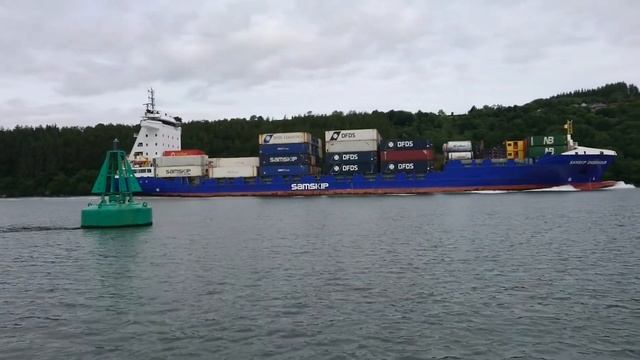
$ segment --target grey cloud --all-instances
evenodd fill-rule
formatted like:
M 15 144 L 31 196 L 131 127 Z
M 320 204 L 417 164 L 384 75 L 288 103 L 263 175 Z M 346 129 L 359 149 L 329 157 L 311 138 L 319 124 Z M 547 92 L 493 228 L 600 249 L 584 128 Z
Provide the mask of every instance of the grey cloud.
M 563 64 L 569 51 L 584 62 L 605 52 L 631 58 L 639 56 L 640 24 L 635 18 L 640 11 L 640 2 L 634 1 L 497 1 L 466 2 L 460 1 L 332 1 L 187 1 L 183 2 L 79 1 L 40 2 L 26 1 L 0 3 L 0 45 L 7 54 L 0 58 L 0 80 L 22 81 L 53 90 L 57 97 L 52 103 L 86 101 L 160 83 L 181 88 L 185 101 L 221 99 L 224 93 L 242 94 L 266 89 L 270 85 L 306 89 L 305 84 L 316 81 L 334 86 L 390 86 L 411 81 L 420 84 L 422 90 L 445 94 L 451 90 L 436 87 L 458 87 L 461 82 L 484 81 L 487 88 L 499 88 L 493 81 L 521 77 L 520 83 L 528 81 L 524 77 L 541 68 L 541 64 L 554 64 L 558 73 L 567 72 L 566 65 L 579 72 L 585 64 Z M 414 99 L 411 86 L 398 95 L 396 108 L 416 106 L 405 99 Z M 365 95 L 373 89 L 353 87 L 349 92 L 363 94 L 359 99 L 377 99 L 376 95 Z M 629 69 L 630 78 L 610 80 L 638 80 L 638 70 Z M 224 100 L 221 106 L 228 109 L 241 104 Z M 469 103 L 458 105 L 460 110 L 469 108 Z M 373 106 L 358 103 L 354 99 L 354 106 Z M 338 105 L 344 99 L 333 99 Z
M 90 124 L 103 123 L 130 123 L 139 117 L 141 112 L 139 108 L 129 108 L 115 107 L 97 108 L 87 103 L 67 102 L 58 102 L 41 105 L 34 105 L 21 99 L 14 98 L 6 101 L 0 104 L 0 111 L 5 119 L 9 119 L 13 122 L 5 126 L 12 127 L 17 125 L 21 126 L 55 125 L 64 126 L 85 126 Z M 0 123 L 0 128 L 4 127 L 3 123 Z

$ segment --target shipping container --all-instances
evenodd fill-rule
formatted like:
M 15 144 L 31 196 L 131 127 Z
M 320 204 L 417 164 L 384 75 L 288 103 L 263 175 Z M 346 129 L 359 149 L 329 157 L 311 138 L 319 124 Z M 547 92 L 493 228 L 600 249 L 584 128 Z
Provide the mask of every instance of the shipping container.
M 275 155 L 260 155 L 260 161 L 261 165 L 265 166 L 276 165 L 317 165 L 317 158 L 315 155 L 305 154 L 283 154 Z
M 377 163 L 378 157 L 378 151 L 366 151 L 362 152 L 342 152 L 326 154 L 325 163 L 329 164 L 346 163 L 369 162 L 373 161 Z
M 471 152 L 451 152 L 447 153 L 447 159 L 452 160 L 468 160 L 473 159 L 473 153 Z
M 224 167 L 208 168 L 208 176 L 211 178 L 225 178 L 248 177 L 253 177 L 257 176 L 258 172 L 258 168 L 254 166 L 239 166 L 235 167 Z
M 505 141 L 505 146 L 507 151 L 521 151 L 525 150 L 525 141 L 523 140 L 519 140 L 515 141 L 511 140 L 512 141 Z
M 398 173 L 402 172 L 407 173 L 424 173 L 433 170 L 433 161 L 405 161 L 403 162 L 381 162 L 381 168 L 384 173 Z
M 427 150 L 396 150 L 380 151 L 380 160 L 383 161 L 433 161 L 435 156 L 432 148 Z
M 341 175 L 364 174 L 371 174 L 378 173 L 379 169 L 378 161 L 372 162 L 366 162 L 343 164 L 328 164 L 326 172 L 333 175 Z
M 381 138 L 379 133 L 377 129 L 356 129 L 352 130 L 331 130 L 325 132 L 325 142 L 327 143 L 331 142 L 354 141 L 372 141 L 379 142 Z
M 300 143 L 296 144 L 267 144 L 259 145 L 259 153 L 262 155 L 266 155 L 293 154 L 307 154 L 318 155 L 321 153 L 321 149 L 314 145 L 316 144 L 304 143 Z
M 319 168 L 315 166 L 301 165 L 292 165 L 286 166 L 282 165 L 280 166 L 264 166 L 260 167 L 259 171 L 262 176 L 290 175 L 292 176 L 313 175 L 319 175 Z
M 432 144 L 431 140 L 423 139 L 398 140 L 394 139 L 389 139 L 381 141 L 381 150 L 424 150 L 432 148 Z
M 257 167 L 260 163 L 260 159 L 257 157 L 231 157 L 227 158 L 209 158 L 208 163 L 210 167 Z
M 471 141 L 449 141 L 443 145 L 443 151 L 444 153 L 451 152 L 468 152 L 472 151 L 472 145 Z
M 259 134 L 259 144 L 283 144 L 306 143 L 312 143 L 312 138 L 310 134 L 306 132 L 288 132 L 284 133 L 277 133 Z
M 523 150 L 508 150 L 506 153 L 506 158 L 509 159 L 520 160 L 524 160 L 525 156 L 525 151 Z
M 163 151 L 163 156 L 181 156 L 200 155 L 206 155 L 204 151 L 196 149 L 183 149 L 181 150 L 169 150 Z
M 548 135 L 546 136 L 532 136 L 527 138 L 527 146 L 554 146 L 567 145 L 568 140 L 566 135 Z
M 326 153 L 356 152 L 373 151 L 378 151 L 378 142 L 370 140 L 360 140 L 358 141 L 331 141 L 326 143 Z
M 185 177 L 202 176 L 205 174 L 203 166 L 172 166 L 168 167 L 156 167 L 155 170 L 156 176 L 161 178 L 170 177 Z
M 157 167 L 162 167 L 185 166 L 206 166 L 208 159 L 207 155 L 189 155 L 187 156 L 166 156 L 158 157 L 154 159 L 155 165 Z
M 557 155 L 567 151 L 567 146 L 545 146 L 547 147 L 539 146 L 535 146 L 533 147 L 529 147 L 527 151 L 527 156 L 533 158 L 542 156 L 546 154 Z

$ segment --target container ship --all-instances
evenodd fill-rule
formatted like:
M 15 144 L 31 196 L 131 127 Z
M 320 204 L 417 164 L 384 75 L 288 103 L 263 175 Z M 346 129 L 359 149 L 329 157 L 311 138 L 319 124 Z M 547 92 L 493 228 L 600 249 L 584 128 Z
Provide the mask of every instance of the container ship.
M 210 157 L 202 151 L 181 149 L 181 118 L 164 116 L 156 109 L 154 95 L 151 88 L 139 132 L 128 158 L 145 196 L 213 197 L 218 196 L 303 196 L 393 194 L 416 194 L 496 190 L 501 191 L 530 190 L 569 185 L 579 190 L 594 190 L 612 186 L 616 181 L 602 181 L 603 174 L 617 156 L 616 151 L 579 146 L 572 138 L 572 125 L 569 120 L 565 126 L 565 134 L 555 134 L 504 141 L 504 146 L 481 152 L 468 140 L 449 141 L 442 146 L 442 168 L 435 167 L 436 152 L 431 141 L 427 139 L 384 139 L 376 129 L 339 129 L 326 131 L 324 141 L 304 132 L 259 134 L 259 155 L 254 157 Z

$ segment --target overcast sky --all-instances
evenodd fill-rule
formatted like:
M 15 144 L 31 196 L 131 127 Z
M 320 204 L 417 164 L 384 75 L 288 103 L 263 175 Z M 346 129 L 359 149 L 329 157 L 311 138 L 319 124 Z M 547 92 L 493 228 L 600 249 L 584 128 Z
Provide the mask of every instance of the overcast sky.
M 306 112 L 329 113 L 334 110 L 348 111 L 397 110 L 465 113 L 472 105 L 497 104 L 512 105 L 574 89 L 595 87 L 620 80 L 640 85 L 640 1 L 398 1 L 313 0 L 299 1 L 52 1 L 0 0 L 0 127 L 11 128 L 17 125 L 93 125 L 99 123 L 138 123 L 148 87 L 153 86 L 162 110 L 189 120 L 248 117 L 253 114 L 280 118 Z

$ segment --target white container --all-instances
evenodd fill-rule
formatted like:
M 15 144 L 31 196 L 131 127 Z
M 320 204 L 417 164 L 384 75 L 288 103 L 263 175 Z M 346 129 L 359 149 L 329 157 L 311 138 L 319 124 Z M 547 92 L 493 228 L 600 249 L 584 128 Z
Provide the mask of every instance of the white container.
M 326 143 L 326 153 L 343 152 L 347 152 L 370 151 L 378 151 L 378 141 L 374 140 L 370 140 L 366 141 L 331 141 Z
M 357 129 L 355 130 L 331 130 L 325 132 L 325 142 L 336 141 L 340 142 L 345 141 L 373 141 L 380 142 L 381 137 L 377 129 Z
M 225 178 L 248 177 L 253 177 L 257 176 L 257 167 L 251 166 L 240 166 L 236 167 L 224 167 L 208 168 L 208 174 L 210 178 Z
M 471 152 L 451 152 L 447 153 L 447 158 L 450 160 L 469 160 L 473 158 L 473 153 Z
M 189 156 L 164 156 L 158 157 L 154 159 L 156 167 L 162 167 L 185 166 L 206 166 L 208 158 L 207 155 L 193 155 Z
M 450 141 L 443 145 L 443 152 L 467 152 L 472 151 L 472 145 L 471 141 Z
M 185 177 L 204 176 L 204 167 L 200 166 L 172 166 L 170 167 L 156 167 L 155 171 L 157 177 L 163 178 L 170 177 Z
M 302 143 L 311 143 L 312 139 L 311 134 L 304 132 L 290 132 L 286 133 L 275 133 L 259 134 L 259 144 L 279 144 Z
M 209 167 L 215 167 L 213 168 L 222 167 L 258 167 L 260 162 L 259 157 L 234 157 L 232 158 L 212 158 L 208 159 Z

